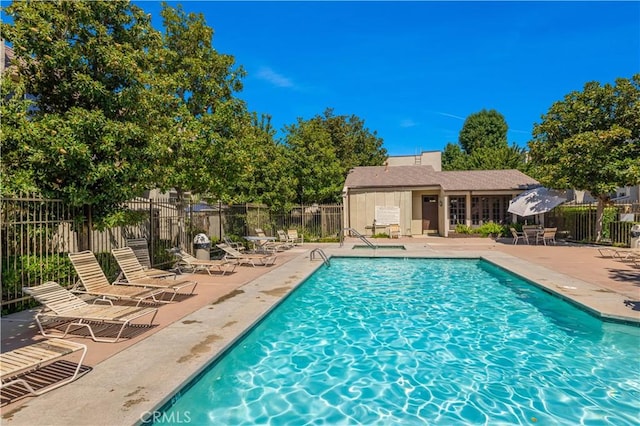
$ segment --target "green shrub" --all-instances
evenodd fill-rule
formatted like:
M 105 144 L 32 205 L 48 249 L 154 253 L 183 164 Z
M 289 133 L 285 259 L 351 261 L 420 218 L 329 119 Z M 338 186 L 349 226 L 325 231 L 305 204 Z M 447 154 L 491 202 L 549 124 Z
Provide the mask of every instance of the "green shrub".
M 67 254 L 50 254 L 45 257 L 34 255 L 10 256 L 6 261 L 6 265 L 11 265 L 11 267 L 3 267 L 1 276 L 2 284 L 2 300 L 5 301 L 11 300 L 22 294 L 22 287 L 32 286 L 41 284 L 47 281 L 55 281 L 63 285 L 67 284 L 73 275 L 73 269 Z M 2 309 L 2 314 L 6 314 L 23 310 L 38 305 L 32 299 L 27 302 L 18 304 L 14 306 L 9 306 Z
M 456 233 L 463 234 L 470 234 L 474 233 L 472 228 L 464 224 L 457 224 L 455 228 Z
M 317 242 L 324 243 L 331 243 L 338 242 L 340 241 L 338 237 L 322 237 L 324 238 L 319 238 Z
M 498 237 L 504 233 L 504 228 L 502 225 L 492 222 L 486 222 L 474 231 L 479 234 L 483 237 L 486 237 L 492 235 Z
M 377 233 L 373 235 L 372 234 L 371 238 L 389 238 L 389 234 L 383 233 Z

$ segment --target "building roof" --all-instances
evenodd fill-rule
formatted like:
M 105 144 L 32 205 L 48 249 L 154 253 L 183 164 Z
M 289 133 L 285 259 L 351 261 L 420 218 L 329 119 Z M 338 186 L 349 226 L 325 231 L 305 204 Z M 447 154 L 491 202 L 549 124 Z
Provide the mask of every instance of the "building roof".
M 392 167 L 378 166 L 369 166 L 365 167 L 357 167 L 350 170 L 345 182 L 345 188 L 381 188 L 404 187 L 419 187 L 436 186 L 446 191 L 465 190 L 520 190 L 539 185 L 538 181 L 515 169 L 503 170 L 442 171 L 437 172 L 430 166 L 396 166 Z

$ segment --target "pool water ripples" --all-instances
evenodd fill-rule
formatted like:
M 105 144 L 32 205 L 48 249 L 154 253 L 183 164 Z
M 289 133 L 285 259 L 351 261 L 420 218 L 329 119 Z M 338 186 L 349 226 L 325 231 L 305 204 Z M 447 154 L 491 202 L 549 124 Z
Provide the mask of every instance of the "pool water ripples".
M 312 424 L 510 424 L 596 424 L 637 425 L 640 395 L 639 328 L 602 321 L 534 287 L 511 274 L 481 260 L 413 259 L 333 259 L 330 267 L 321 268 L 183 393 L 167 411 L 189 411 L 193 422 L 221 425 L 260 424 L 287 425 Z

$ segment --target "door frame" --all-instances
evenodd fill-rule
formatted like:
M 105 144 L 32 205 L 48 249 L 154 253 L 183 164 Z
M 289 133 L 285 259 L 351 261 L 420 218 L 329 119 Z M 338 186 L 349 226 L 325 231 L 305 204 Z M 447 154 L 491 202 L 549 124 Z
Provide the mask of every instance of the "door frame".
M 428 233 L 439 232 L 439 194 L 423 194 L 421 197 L 421 216 L 422 214 L 421 223 L 421 230 L 423 234 Z M 427 208 L 427 206 L 431 206 L 432 204 L 435 208 Z M 429 213 L 431 213 L 431 217 L 427 217 Z M 428 221 L 428 225 L 424 224 Z

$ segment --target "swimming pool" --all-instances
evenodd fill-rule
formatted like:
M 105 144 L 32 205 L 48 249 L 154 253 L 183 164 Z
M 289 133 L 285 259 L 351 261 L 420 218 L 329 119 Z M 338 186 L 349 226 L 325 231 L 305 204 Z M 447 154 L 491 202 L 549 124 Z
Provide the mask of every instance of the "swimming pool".
M 640 377 L 637 349 L 640 343 L 640 328 L 601 321 L 482 260 L 331 258 L 331 267 L 322 267 L 239 342 L 172 400 L 157 423 L 183 423 L 186 416 L 192 424 L 531 424 L 637 424 Z

